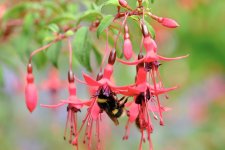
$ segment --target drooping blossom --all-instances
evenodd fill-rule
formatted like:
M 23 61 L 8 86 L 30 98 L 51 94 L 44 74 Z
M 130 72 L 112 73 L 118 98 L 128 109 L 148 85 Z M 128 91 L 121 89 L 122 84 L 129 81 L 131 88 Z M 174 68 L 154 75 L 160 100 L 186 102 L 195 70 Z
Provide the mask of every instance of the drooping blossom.
M 127 62 L 122 60 L 118 58 L 116 59 L 120 62 L 127 65 L 136 65 L 142 62 L 149 63 L 161 60 L 162 61 L 169 61 L 182 59 L 188 57 L 189 55 L 182 56 L 178 57 L 170 58 L 164 57 L 160 55 L 157 54 L 157 46 L 155 42 L 151 37 L 148 30 L 146 25 L 143 22 L 142 27 L 142 31 L 144 39 L 143 40 L 143 44 L 145 48 L 146 52 L 146 57 L 145 55 L 142 59 L 138 59 L 135 61 L 131 62 Z
M 155 119 L 159 119 L 155 113 L 156 111 L 159 115 L 160 119 L 160 124 L 163 125 L 162 112 L 165 111 L 169 110 L 169 108 L 162 107 L 158 99 L 156 100 L 155 96 L 156 97 L 160 94 L 162 94 L 175 89 L 178 87 L 166 88 L 161 88 L 158 83 L 157 85 L 156 83 L 156 87 L 150 85 L 147 81 L 147 73 L 144 67 L 144 63 L 143 62 L 139 64 L 138 64 L 136 68 L 137 69 L 137 73 L 135 81 L 136 81 L 136 86 L 131 87 L 130 86 L 126 92 L 123 92 L 124 95 L 134 96 L 134 100 L 125 105 L 127 106 L 125 107 L 129 108 L 128 119 L 126 127 L 126 132 L 124 137 L 122 139 L 127 140 L 129 135 L 130 125 L 131 124 L 135 122 L 141 133 L 141 139 L 139 147 L 139 150 L 143 149 L 142 148 L 142 142 L 145 141 L 144 135 L 144 131 L 148 132 L 147 133 L 147 138 L 149 142 L 149 146 L 151 150 L 152 150 L 152 146 L 150 134 L 153 132 L 153 127 L 149 112 L 151 112 Z M 142 54 L 138 54 L 140 60 L 142 58 Z
M 64 139 L 68 138 L 67 137 L 67 131 L 68 125 L 70 129 L 69 133 L 69 143 L 72 143 L 73 138 L 75 137 L 78 129 L 77 124 L 77 114 L 84 105 L 88 106 L 90 105 L 90 101 L 86 101 L 78 99 L 76 95 L 76 87 L 74 81 L 75 83 L 74 75 L 72 71 L 70 70 L 68 73 L 68 86 L 69 96 L 67 100 L 59 100 L 61 101 L 57 104 L 53 105 L 47 105 L 41 104 L 42 107 L 52 108 L 56 108 L 65 105 L 67 105 L 67 116 L 66 125 L 64 133 Z M 76 103 L 80 103 L 75 105 L 74 105 L 72 102 Z M 78 149 L 78 145 L 76 145 L 77 150 Z
M 29 63 L 27 67 L 27 73 L 26 80 L 27 82 L 25 86 L 25 97 L 26 105 L 29 111 L 32 112 L 33 112 L 37 105 L 38 97 L 37 89 L 34 83 L 34 77 L 32 71 L 32 65 Z
M 48 91 L 50 93 L 50 97 L 54 104 L 54 100 L 58 99 L 58 92 L 62 89 L 66 87 L 67 87 L 67 85 L 66 81 L 64 81 L 60 79 L 58 70 L 55 68 L 51 68 L 48 75 L 48 78 L 41 83 L 40 88 L 42 90 Z
M 48 90 L 52 93 L 51 94 L 57 93 L 56 92 L 65 87 L 66 87 L 67 83 L 64 81 L 60 80 L 59 73 L 57 69 L 55 68 L 51 68 L 49 72 L 47 80 L 44 80 L 41 84 L 40 88 L 44 90 Z

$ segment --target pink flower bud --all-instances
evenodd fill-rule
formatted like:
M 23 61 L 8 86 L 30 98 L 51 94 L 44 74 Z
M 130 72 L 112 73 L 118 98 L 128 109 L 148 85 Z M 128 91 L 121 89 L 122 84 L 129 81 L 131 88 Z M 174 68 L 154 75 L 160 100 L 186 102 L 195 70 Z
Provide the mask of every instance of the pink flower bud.
M 129 38 L 127 39 L 125 39 L 124 42 L 123 53 L 126 59 L 129 60 L 132 56 L 133 53 L 132 48 L 132 44 Z
M 27 75 L 26 77 L 27 83 L 25 87 L 25 97 L 26 105 L 29 111 L 32 112 L 34 112 L 32 111 L 36 108 L 38 97 L 37 90 L 35 85 L 34 82 L 34 78 L 32 72 L 32 65 L 29 63 L 27 67 Z
M 170 28 L 175 28 L 179 26 L 179 25 L 175 20 L 168 18 L 160 18 L 159 21 L 163 26 Z
M 25 88 L 25 95 L 26 105 L 29 111 L 32 112 L 34 112 L 32 111 L 36 108 L 38 97 L 37 91 L 36 87 L 33 82 L 31 83 L 28 82 Z
M 128 4 L 126 0 L 118 0 L 119 4 L 123 7 L 125 8 L 129 5 Z

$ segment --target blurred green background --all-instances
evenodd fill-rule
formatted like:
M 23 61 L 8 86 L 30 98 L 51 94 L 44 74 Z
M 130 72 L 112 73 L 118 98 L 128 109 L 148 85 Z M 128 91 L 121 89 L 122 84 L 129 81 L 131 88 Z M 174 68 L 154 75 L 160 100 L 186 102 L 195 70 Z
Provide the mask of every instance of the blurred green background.
M 150 4 L 151 10 L 156 15 L 175 19 L 181 26 L 174 30 L 168 29 L 153 21 L 150 22 L 155 29 L 159 53 L 169 57 L 190 54 L 188 58 L 182 60 L 165 63 L 163 61 L 160 71 L 164 83 L 166 87 L 177 85 L 181 87 L 177 90 L 169 93 L 170 99 L 161 98 L 163 105 L 173 108 L 171 111 L 164 113 L 165 126 L 159 126 L 158 121 L 153 121 L 155 127 L 152 137 L 154 148 L 156 150 L 224 150 L 225 132 L 225 43 L 225 14 L 225 0 L 155 0 L 155 4 Z M 49 24 L 53 19 L 61 28 L 68 24 L 68 26 L 73 26 L 74 22 L 72 20 L 74 14 L 89 7 L 88 0 L 82 2 L 69 0 L 43 1 L 22 1 L 13 0 L 9 1 L 0 1 L 0 113 L 0 150 L 43 150 L 52 149 L 59 150 L 64 149 L 69 150 L 75 149 L 63 139 L 63 134 L 66 118 L 66 108 L 62 107 L 56 110 L 51 110 L 38 106 L 31 115 L 26 108 L 24 98 L 24 94 L 25 70 L 28 57 L 31 52 L 52 39 L 52 31 L 58 28 Z M 61 80 L 66 80 L 68 65 L 66 42 L 62 41 L 54 45 L 46 52 L 41 54 L 34 58 L 35 66 L 34 68 L 35 80 L 37 84 L 41 84 L 45 80 L 49 79 L 48 74 L 53 65 L 58 65 L 59 72 Z M 126 117 L 121 117 L 119 128 L 114 127 L 112 121 L 106 119 L 104 133 L 109 134 L 104 139 L 105 149 L 118 150 L 130 149 L 133 150 L 138 149 L 140 134 L 134 124 L 131 128 L 131 133 L 128 141 L 122 141 L 122 137 L 125 129 Z M 129 67 L 116 63 L 114 72 L 115 80 L 118 85 L 128 84 L 133 82 L 135 74 L 135 67 Z M 52 96 L 47 90 L 40 90 L 39 95 L 39 102 L 44 104 L 55 103 L 59 100 L 68 96 L 66 88 L 60 89 L 56 100 L 52 101 Z M 137 28 L 130 23 L 131 40 L 136 44 L 132 44 L 136 50 L 139 46 L 135 36 Z M 75 73 L 80 79 L 82 71 L 87 72 L 74 57 L 74 67 Z M 88 98 L 90 97 L 85 86 L 78 84 L 78 96 L 82 98 Z M 99 39 L 94 38 L 93 42 L 98 49 L 104 49 L 104 38 Z M 90 56 L 91 62 L 95 62 L 97 58 L 93 49 Z M 96 63 L 91 63 L 92 70 L 99 70 Z M 132 6 L 135 5 L 133 1 L 127 0 Z M 148 144 L 144 144 L 143 149 L 148 149 Z M 84 116 L 85 112 L 84 110 L 79 117 Z M 86 148 L 81 143 L 81 150 Z M 96 34 L 93 32 L 89 35 L 92 37 Z M 50 25 L 50 29 L 43 28 Z M 60 14 L 66 15 L 65 19 Z M 104 50 L 98 50 L 99 54 Z M 31 3 L 36 4 L 30 7 Z M 28 6 L 23 6 L 25 2 Z

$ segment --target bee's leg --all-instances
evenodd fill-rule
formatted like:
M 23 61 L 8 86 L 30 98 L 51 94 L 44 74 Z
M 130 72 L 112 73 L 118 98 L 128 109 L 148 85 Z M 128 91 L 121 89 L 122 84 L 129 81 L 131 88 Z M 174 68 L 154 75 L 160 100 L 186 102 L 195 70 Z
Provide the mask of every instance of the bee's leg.
M 100 95 L 97 94 L 95 94 L 90 97 L 91 99 L 94 98 L 98 97 Z
M 128 100 L 128 96 L 122 104 L 120 104 L 120 107 L 124 107 Z M 124 100 L 124 97 L 123 98 Z
M 123 100 L 125 97 L 124 95 L 123 97 L 118 100 L 119 102 Z

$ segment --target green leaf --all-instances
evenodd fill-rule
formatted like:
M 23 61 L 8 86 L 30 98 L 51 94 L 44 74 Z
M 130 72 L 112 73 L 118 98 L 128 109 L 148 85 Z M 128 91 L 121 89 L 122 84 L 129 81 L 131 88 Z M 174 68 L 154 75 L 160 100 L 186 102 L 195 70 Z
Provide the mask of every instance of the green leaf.
M 8 10 L 4 13 L 3 18 L 5 20 L 12 18 L 16 18 L 17 17 L 25 11 L 26 11 L 28 4 L 26 3 L 23 3 L 16 5 L 13 7 L 9 9 L 6 9 Z
M 33 34 L 32 33 L 33 26 L 34 22 L 34 19 L 33 14 L 29 13 L 25 16 L 23 26 L 23 32 L 27 35 Z
M 100 11 L 98 10 L 89 10 L 85 12 L 78 16 L 78 20 L 77 24 L 81 23 L 80 22 L 85 20 L 86 21 L 93 21 L 97 19 L 97 18 L 101 19 L 102 17 L 102 15 Z
M 46 55 L 47 57 L 55 67 L 58 67 L 58 60 L 61 48 L 62 48 L 62 42 L 60 41 L 56 43 L 51 46 L 47 49 Z
M 148 23 L 150 22 L 145 21 L 145 23 L 153 39 L 155 39 L 155 31 L 153 27 Z
M 76 19 L 76 18 L 73 14 L 67 13 L 63 13 L 65 14 L 62 14 L 55 18 L 50 21 L 50 23 L 61 23 L 63 21 L 75 21 Z
M 102 8 L 103 7 L 110 5 L 119 6 L 120 6 L 118 0 L 109 0 L 105 2 L 100 5 L 101 10 Z
M 4 13 L 3 17 L 3 21 L 4 20 L 15 18 L 18 18 L 19 16 L 23 16 L 26 11 L 37 10 L 41 10 L 43 8 L 41 4 L 40 3 L 30 2 L 23 2 L 19 3 L 20 4 L 14 6 L 14 7 L 7 9 L 8 10 Z
M 108 16 L 104 16 L 104 17 L 101 21 L 97 29 L 97 36 L 99 39 L 99 37 L 102 33 L 112 22 L 114 17 L 111 15 L 106 15 Z
M 144 0 L 143 3 L 143 5 L 145 8 L 149 8 L 149 0 Z
M 41 52 L 39 53 L 33 57 L 32 56 L 32 60 L 37 67 L 39 69 L 43 67 L 46 63 L 47 62 L 47 58 L 44 52 Z
M 88 28 L 86 27 L 81 27 L 80 30 L 79 28 L 75 34 L 75 37 L 73 42 L 74 52 L 75 57 L 79 62 L 82 65 L 89 71 L 91 71 L 90 60 L 90 51 L 91 47 L 90 42 L 89 44 L 87 37 L 88 39 Z
M 49 24 L 48 26 L 48 29 L 55 33 L 59 33 L 59 29 L 60 30 L 57 24 L 51 23 L 53 24 Z
M 63 9 L 59 6 L 61 5 L 57 5 L 59 4 L 53 1 L 44 1 L 41 3 L 46 9 L 50 9 L 55 12 L 59 14 L 62 13 L 63 13 Z
M 97 48 L 94 44 L 90 45 L 92 46 L 92 49 L 93 51 L 98 64 L 99 65 L 100 65 L 102 60 L 102 56 L 98 49 Z

